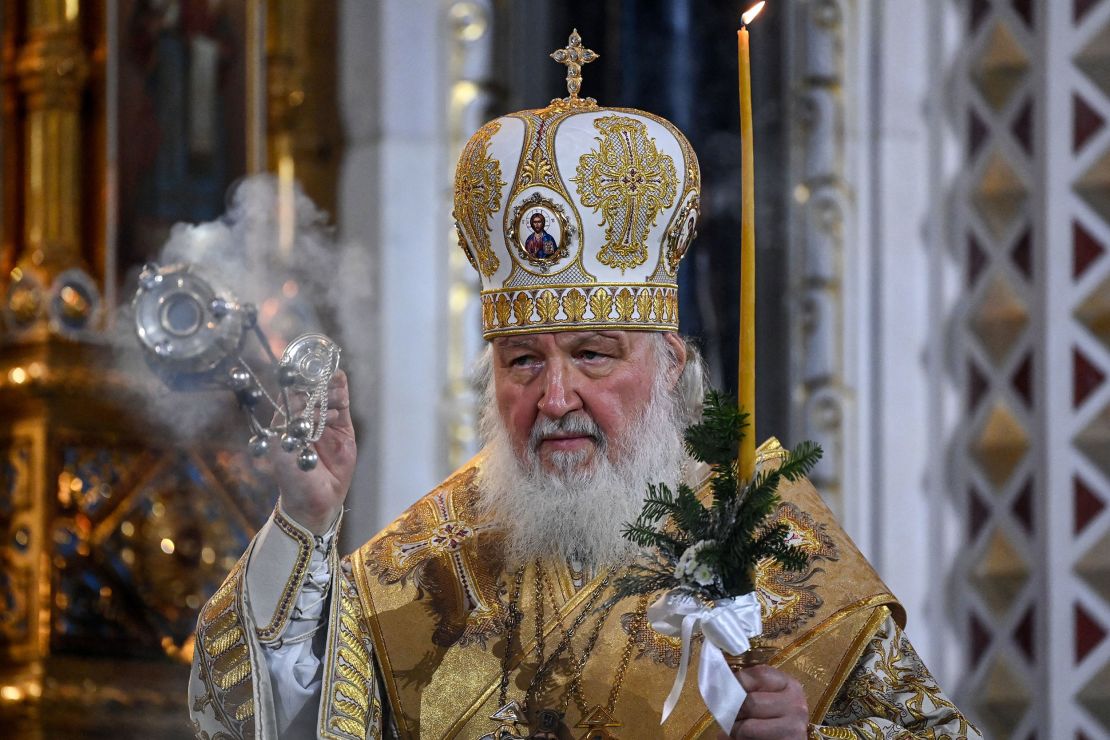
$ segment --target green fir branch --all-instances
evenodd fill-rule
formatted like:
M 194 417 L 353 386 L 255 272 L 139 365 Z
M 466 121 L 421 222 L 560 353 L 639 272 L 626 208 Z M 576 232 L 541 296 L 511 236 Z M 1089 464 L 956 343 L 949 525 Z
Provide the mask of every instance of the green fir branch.
M 788 527 L 783 523 L 766 524 L 781 503 L 776 490 L 783 481 L 797 481 L 810 472 L 822 455 L 819 445 L 807 441 L 786 452 L 778 468 L 761 472 L 741 484 L 735 466 L 740 442 L 748 425 L 748 412 L 738 409 L 732 397 L 711 390 L 705 397 L 702 421 L 687 428 L 684 437 L 690 456 L 711 466 L 710 490 L 711 500 L 706 507 L 695 491 L 683 482 L 675 492 L 663 483 L 649 484 L 641 516 L 623 529 L 624 537 L 645 550 L 646 563 L 638 563 L 616 581 L 613 601 L 666 589 L 683 589 L 710 599 L 728 598 L 753 591 L 756 565 L 767 558 L 789 571 L 803 570 L 810 559 L 804 549 L 787 543 Z M 687 559 L 710 567 L 717 577 L 711 585 L 693 584 L 675 574 L 686 550 L 696 544 L 700 547 Z

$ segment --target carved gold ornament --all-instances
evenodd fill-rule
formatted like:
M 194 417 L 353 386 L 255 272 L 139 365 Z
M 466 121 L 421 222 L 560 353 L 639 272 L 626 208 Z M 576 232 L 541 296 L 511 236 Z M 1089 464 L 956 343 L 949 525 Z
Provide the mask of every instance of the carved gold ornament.
M 492 136 L 500 130 L 501 124 L 495 120 L 482 127 L 469 141 L 458 165 L 455 182 L 455 215 L 460 225 L 460 230 L 468 236 L 477 253 L 478 270 L 486 277 L 492 276 L 501 263 L 490 247 L 490 219 L 500 205 L 502 188 L 507 184 L 503 181 L 500 163 L 489 155 L 489 144 Z M 473 261 L 468 249 L 468 260 Z
M 597 138 L 598 148 L 585 154 L 580 158 L 574 182 L 582 204 L 602 213 L 601 226 L 606 226 L 605 241 L 597 259 L 604 265 L 623 270 L 644 264 L 648 254 L 647 237 L 660 212 L 673 204 L 677 189 L 676 169 L 672 158 L 659 151 L 653 139 L 647 136 L 645 123 L 627 116 L 615 115 L 597 118 L 593 124 L 602 134 Z

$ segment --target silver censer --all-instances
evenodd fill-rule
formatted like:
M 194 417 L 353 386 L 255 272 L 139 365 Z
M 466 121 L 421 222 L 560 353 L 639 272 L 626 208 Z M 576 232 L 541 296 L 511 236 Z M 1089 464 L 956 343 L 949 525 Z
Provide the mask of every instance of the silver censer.
M 237 302 L 233 295 L 192 264 L 159 265 L 149 262 L 142 270 L 132 304 L 138 339 L 150 366 L 172 390 L 205 390 L 226 388 L 234 392 L 239 406 L 244 412 L 251 435 L 248 448 L 255 457 L 265 455 L 276 437 L 284 451 L 297 455 L 298 467 L 306 472 L 315 468 L 319 460 L 314 445 L 321 437 L 326 422 L 328 385 L 338 366 L 341 349 L 329 337 L 316 333 L 302 334 L 289 343 L 279 360 L 257 322 L 257 311 L 254 305 Z M 254 335 L 269 365 L 255 369 L 246 359 L 244 349 L 250 335 Z M 271 414 L 272 421 L 268 426 L 259 420 L 259 411 Z M 277 391 L 270 393 L 263 378 Z

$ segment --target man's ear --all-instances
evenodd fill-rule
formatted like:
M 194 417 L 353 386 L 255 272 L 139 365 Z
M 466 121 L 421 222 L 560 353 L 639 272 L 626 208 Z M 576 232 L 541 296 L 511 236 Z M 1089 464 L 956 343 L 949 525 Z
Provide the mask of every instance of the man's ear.
M 668 368 L 668 376 L 667 378 L 668 386 L 673 389 L 677 384 L 683 370 L 684 370 L 687 358 L 687 352 L 686 345 L 682 338 L 675 332 L 666 332 L 664 335 L 664 341 L 668 343 L 676 361 L 672 368 Z

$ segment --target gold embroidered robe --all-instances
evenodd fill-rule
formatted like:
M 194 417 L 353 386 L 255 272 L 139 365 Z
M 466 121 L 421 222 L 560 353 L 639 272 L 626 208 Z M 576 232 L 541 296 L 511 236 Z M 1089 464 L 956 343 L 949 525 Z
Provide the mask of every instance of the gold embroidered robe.
M 498 709 L 509 600 L 516 571 L 504 567 L 497 534 L 474 519 L 480 457 L 460 469 L 337 567 L 317 737 L 350 738 L 396 734 L 408 738 L 478 738 L 498 728 L 490 716 Z M 801 681 L 811 707 L 811 737 L 978 737 L 977 731 L 942 694 L 902 633 L 904 611 L 840 528 L 807 480 L 783 486 L 778 517 L 789 524 L 792 538 L 811 554 L 810 566 L 801 574 L 770 567 L 758 573 L 766 640 L 777 649 L 771 663 Z M 569 701 L 564 722 L 573 737 L 584 736 L 583 713 L 608 701 L 614 682 L 622 684 L 611 713 L 620 726 L 607 728 L 617 737 L 714 738 L 717 730 L 696 689 L 696 667 L 691 670 L 677 707 L 664 725 L 659 724 L 662 703 L 674 680 L 679 653 L 678 641 L 653 632 L 633 599 L 618 603 L 603 624 L 580 681 L 585 702 Z M 298 587 L 296 567 L 279 599 L 270 625 L 250 628 L 244 622 L 242 568 L 237 568 L 203 611 L 198 629 L 194 701 L 234 737 L 250 737 L 255 730 L 252 699 L 266 703 L 265 667 L 250 644 L 273 634 Z M 536 565 L 526 568 L 519 592 L 520 620 L 509 661 L 508 699 L 521 699 L 537 666 L 536 593 L 548 593 L 541 630 L 548 655 L 580 614 L 598 582 L 581 584 L 565 563 L 543 563 L 549 589 L 536 589 Z M 573 660 L 558 662 L 553 687 L 532 703 L 555 707 L 573 671 Z M 571 644 L 578 652 L 596 622 L 588 616 Z M 258 737 L 272 737 L 272 729 L 259 728 Z M 700 645 L 695 645 L 690 664 L 696 666 Z

